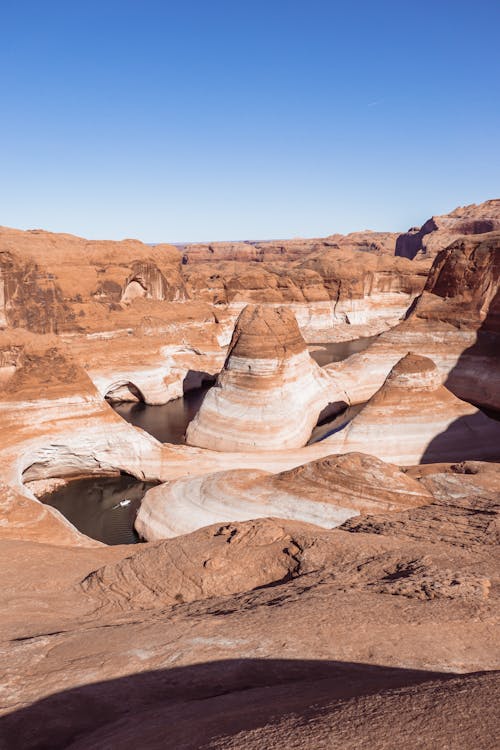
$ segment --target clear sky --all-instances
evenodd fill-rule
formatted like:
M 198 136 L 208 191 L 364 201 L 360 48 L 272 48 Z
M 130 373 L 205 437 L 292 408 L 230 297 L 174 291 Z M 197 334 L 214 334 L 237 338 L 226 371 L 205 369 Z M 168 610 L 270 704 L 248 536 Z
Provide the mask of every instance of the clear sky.
M 496 0 L 435 0 L 289 1 L 150 0 L 0 0 L 0 224 L 22 228 L 39 227 L 97 238 L 138 237 L 146 242 L 318 236 L 364 228 L 402 230 L 457 206 L 500 196 L 500 2 Z

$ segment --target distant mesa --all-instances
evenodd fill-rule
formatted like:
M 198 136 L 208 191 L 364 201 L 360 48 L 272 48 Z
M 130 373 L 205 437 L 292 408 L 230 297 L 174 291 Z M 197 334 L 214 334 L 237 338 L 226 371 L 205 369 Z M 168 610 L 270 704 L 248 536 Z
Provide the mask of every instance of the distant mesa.
M 396 238 L 395 255 L 410 259 L 429 257 L 433 257 L 442 249 L 448 245 L 459 236 L 478 235 L 500 230 L 500 199 L 493 199 L 480 204 L 474 204 L 457 208 L 448 214 L 432 217 L 419 228 L 413 228 Z

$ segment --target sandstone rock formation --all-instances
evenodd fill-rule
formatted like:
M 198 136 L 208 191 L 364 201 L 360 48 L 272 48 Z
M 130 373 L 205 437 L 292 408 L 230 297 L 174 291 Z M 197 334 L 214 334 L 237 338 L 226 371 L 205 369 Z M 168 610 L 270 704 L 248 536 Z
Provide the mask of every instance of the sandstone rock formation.
M 82 590 L 101 607 L 117 607 L 123 609 L 147 609 L 241 592 L 278 582 L 291 577 L 298 571 L 300 564 L 297 558 L 300 548 L 294 540 L 294 528 L 292 523 L 285 529 L 280 523 L 269 519 L 251 521 L 243 526 L 232 523 L 201 528 L 196 537 L 179 536 L 169 544 L 147 545 L 136 554 L 92 572 L 82 583 Z M 152 571 L 163 572 L 161 580 L 157 574 L 152 578 Z M 124 586 L 120 588 L 119 581 L 124 581 Z M 303 529 L 296 527 L 299 534 Z
M 496 747 L 498 661 L 500 424 L 477 409 L 500 410 L 499 200 L 440 216 L 407 237 L 363 232 L 317 240 L 255 242 L 185 249 L 185 258 L 172 246 L 150 247 L 136 241 L 92 242 L 66 235 L 0 229 L 0 662 L 0 746 L 13 750 L 166 747 L 184 748 L 365 747 Z M 145 544 L 108 547 L 87 537 L 34 495 L 74 477 L 123 473 L 164 483 L 147 492 L 137 522 Z M 164 445 L 120 419 L 106 401 L 134 400 L 163 404 L 223 370 L 188 432 L 193 445 Z M 369 348 L 343 362 L 319 368 L 305 346 L 386 330 Z M 339 403 L 365 405 L 347 426 L 305 446 L 319 415 L 333 414 Z
M 425 289 L 405 321 L 383 334 L 366 350 L 349 358 L 346 362 L 329 365 L 325 368 L 341 377 L 353 403 L 364 402 L 381 386 L 391 367 L 409 350 L 432 358 L 438 367 L 447 386 L 460 398 L 496 410 L 500 410 L 500 232 L 459 239 L 438 254 L 434 262 Z
M 26 335 L 22 338 L 15 338 L 5 332 L 0 340 L 4 365 L 0 397 L 0 432 L 2 436 L 0 451 L 3 469 L 0 500 L 5 516 L 0 527 L 1 537 L 30 538 L 61 543 L 93 543 L 77 532 L 56 510 L 40 504 L 23 483 L 46 478 L 126 472 L 140 478 L 155 478 L 161 475 L 162 446 L 149 435 L 132 427 L 117 416 L 101 397 L 84 371 L 57 344 L 53 337 Z
M 224 349 L 230 339 L 234 316 L 216 313 L 207 305 L 188 301 L 181 273 L 181 255 L 177 249 L 168 245 L 147 246 L 133 239 L 120 242 L 90 241 L 69 235 L 51 233 L 38 230 L 24 232 L 0 227 L 0 328 L 8 330 L 26 329 L 32 333 L 59 333 L 75 359 L 86 371 L 101 393 L 133 400 L 137 391 L 148 404 L 164 403 L 183 394 L 183 382 L 190 372 L 219 372 L 224 360 Z
M 459 237 L 473 235 L 478 235 L 500 230 L 500 199 L 486 201 L 480 204 L 473 204 L 457 208 L 448 214 L 432 217 L 419 228 L 412 228 L 406 233 L 399 236 L 396 242 L 395 255 L 408 258 L 418 258 L 433 257 Z
M 345 428 L 318 442 L 299 450 L 275 451 L 270 458 L 262 451 L 247 455 L 240 453 L 219 457 L 207 454 L 201 462 L 186 452 L 184 469 L 177 468 L 178 473 L 199 475 L 177 480 L 150 490 L 143 501 L 136 523 L 137 530 L 145 538 L 151 540 L 186 533 L 209 523 L 252 518 L 269 515 L 314 523 L 331 528 L 359 511 L 373 509 L 372 501 L 394 507 L 407 499 L 402 496 L 387 494 L 390 471 L 400 486 L 411 493 L 406 478 L 372 458 L 401 465 L 479 459 L 500 460 L 500 422 L 489 418 L 474 406 L 457 398 L 442 385 L 440 374 L 432 360 L 408 353 L 392 370 L 383 386 Z M 350 457 L 336 460 L 330 454 L 354 453 L 371 454 L 362 467 Z M 275 472 L 287 470 L 306 462 L 313 462 L 274 477 L 261 473 L 265 467 Z M 351 488 L 347 490 L 342 476 L 346 460 L 349 467 L 347 484 L 354 482 L 354 496 Z M 233 470 L 213 474 L 219 464 L 232 465 Z M 355 475 L 367 477 L 356 495 Z M 327 468 L 327 476 L 334 486 L 325 487 L 322 468 Z M 374 496 L 367 488 L 368 482 L 373 484 Z M 307 487 L 300 479 L 308 476 Z M 237 467 L 248 471 L 234 471 Z
M 376 254 L 383 254 L 394 255 L 395 247 L 398 234 L 387 232 L 377 232 L 367 230 L 358 232 L 353 232 L 346 235 L 334 234 L 325 238 L 314 238 L 310 239 L 298 238 L 285 240 L 197 243 L 189 243 L 182 246 L 183 256 L 183 264 L 197 264 L 201 262 L 209 262 L 232 261 L 268 263 L 268 262 L 302 260 L 307 254 L 327 252 L 331 249 L 359 250 Z
M 401 465 L 423 462 L 442 461 L 459 461 L 463 459 L 478 459 L 498 460 L 500 422 L 488 417 L 474 406 L 455 397 L 442 383 L 442 377 L 431 360 L 416 355 L 402 357 L 381 388 L 347 426 L 328 435 L 324 425 L 325 435 L 323 439 L 301 448 L 266 450 L 242 450 L 231 453 L 197 449 L 190 446 L 164 446 L 162 476 L 164 480 L 216 472 L 227 469 L 257 469 L 278 473 L 330 455 L 354 452 L 368 453 L 380 459 Z M 332 382 L 330 393 L 339 393 L 337 384 Z
M 5 672 L 1 735 L 6 748 L 19 749 L 159 746 L 172 743 L 177 747 L 277 747 L 290 735 L 302 746 L 318 747 L 325 736 L 354 749 L 361 740 L 371 747 L 387 747 L 387 730 L 405 745 L 415 728 L 430 746 L 436 736 L 443 745 L 493 747 L 497 674 L 497 660 L 498 560 L 494 522 L 498 515 L 498 498 L 485 491 L 486 477 L 498 475 L 498 468 L 476 464 L 463 474 L 460 467 L 427 467 L 420 480 L 440 488 L 432 504 L 395 513 L 355 518 L 331 532 L 304 524 L 266 520 L 212 526 L 188 536 L 136 548 L 80 550 L 6 541 L 0 550 L 3 577 L 0 653 Z M 455 499 L 455 484 L 446 482 L 459 477 L 461 494 Z M 42 576 L 42 585 L 33 589 L 33 574 Z M 16 580 L 16 596 L 12 598 L 12 571 Z
M 222 366 L 234 323 L 240 311 L 250 301 L 291 307 L 308 341 L 352 339 L 365 333 L 377 333 L 398 321 L 423 285 L 426 271 L 403 259 L 388 258 L 370 260 L 371 252 L 362 252 L 364 232 L 345 247 L 336 241 L 325 245 L 314 242 L 296 253 L 298 261 L 291 267 L 287 253 L 271 253 L 272 261 L 252 270 L 247 263 L 198 264 L 182 266 L 180 250 L 168 245 L 147 246 L 133 239 L 120 242 L 96 241 L 38 230 L 27 232 L 0 227 L 0 328 L 16 330 L 23 328 L 35 333 L 57 333 L 63 338 L 77 362 L 84 368 L 100 392 L 114 400 L 143 400 L 149 404 L 163 404 L 181 395 L 192 373 L 218 374 Z M 311 255 L 325 247 L 340 256 L 333 275 L 326 282 L 317 271 L 299 266 Z M 349 260 L 359 268 L 368 264 L 362 280 L 353 284 Z M 382 247 L 387 238 L 379 234 L 367 241 L 369 248 Z M 332 323 L 338 324 L 338 330 L 332 333 Z
M 208 392 L 198 413 L 188 427 L 186 436 L 188 444 L 223 451 L 284 449 L 300 447 L 306 443 L 322 409 L 331 401 L 341 401 L 343 394 L 335 391 L 333 383 L 310 356 L 292 313 L 288 309 L 248 305 L 238 318 L 225 365 L 214 387 Z
M 381 459 L 404 465 L 450 461 L 462 459 L 487 459 L 500 460 L 500 422 L 489 418 L 477 408 L 453 395 L 442 383 L 442 378 L 438 369 L 430 359 L 409 353 L 394 366 L 382 387 L 345 429 L 323 441 L 335 447 L 336 452 L 357 451 L 372 453 Z
M 329 247 L 320 251 L 303 254 L 299 260 L 279 263 L 207 262 L 184 266 L 183 272 L 187 291 L 192 296 L 217 306 L 238 312 L 248 302 L 291 306 L 301 329 L 310 341 L 317 341 L 319 332 L 331 331 L 332 326 L 365 326 L 364 331 L 377 333 L 400 320 L 414 299 L 423 289 L 429 264 L 415 264 L 401 258 L 373 255 L 355 248 Z
M 261 517 L 273 517 L 312 523 L 325 528 L 333 528 L 352 516 L 361 513 L 401 509 L 427 503 L 431 497 L 425 489 L 395 466 L 366 455 L 353 453 L 339 456 L 329 456 L 275 475 L 262 471 L 238 470 L 185 478 L 163 484 L 149 491 L 143 501 L 136 522 L 136 527 L 140 535 L 149 541 L 185 534 L 215 522 L 244 521 Z

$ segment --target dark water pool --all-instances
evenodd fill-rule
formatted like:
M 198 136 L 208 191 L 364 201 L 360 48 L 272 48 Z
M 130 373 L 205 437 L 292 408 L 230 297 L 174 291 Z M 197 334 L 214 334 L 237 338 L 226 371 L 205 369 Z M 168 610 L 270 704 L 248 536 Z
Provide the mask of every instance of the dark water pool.
M 80 531 L 90 537 L 110 545 L 137 543 L 139 539 L 134 529 L 135 517 L 145 492 L 156 483 L 140 481 L 128 475 L 108 477 L 92 477 L 74 480 L 51 493 L 40 498 L 43 502 L 56 508 Z M 131 501 L 120 507 L 120 501 Z
M 145 430 L 162 443 L 183 444 L 185 440 L 185 432 L 189 423 L 193 419 L 200 407 L 207 392 L 211 386 L 207 385 L 197 389 L 189 391 L 182 397 L 161 406 L 149 406 L 142 402 L 111 404 L 115 411 L 123 418 L 130 423 Z
M 320 441 L 344 428 L 361 410 L 366 405 L 363 403 L 350 406 L 346 406 L 335 415 L 322 421 L 315 427 L 307 444 L 309 445 Z
M 362 351 L 368 347 L 372 342 L 376 340 L 377 336 L 363 337 L 352 341 L 321 344 L 310 344 L 308 348 L 315 347 L 319 348 L 310 352 L 311 355 L 320 366 L 324 366 L 333 362 L 341 361 L 356 353 Z

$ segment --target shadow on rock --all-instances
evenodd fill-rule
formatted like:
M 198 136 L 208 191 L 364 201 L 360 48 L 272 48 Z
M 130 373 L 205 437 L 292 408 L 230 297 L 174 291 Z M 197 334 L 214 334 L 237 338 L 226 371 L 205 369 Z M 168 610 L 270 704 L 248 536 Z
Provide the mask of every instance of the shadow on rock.
M 64 748 L 155 748 L 187 748 L 212 747 L 210 740 L 216 737 L 230 737 L 242 731 L 249 732 L 265 725 L 278 723 L 286 716 L 299 714 L 302 722 L 312 721 L 323 712 L 328 704 L 421 684 L 427 681 L 444 681 L 452 679 L 454 675 L 344 662 L 307 660 L 235 659 L 142 673 L 91 684 L 54 694 L 3 718 L 1 733 L 2 747 L 9 750 L 56 750 Z

